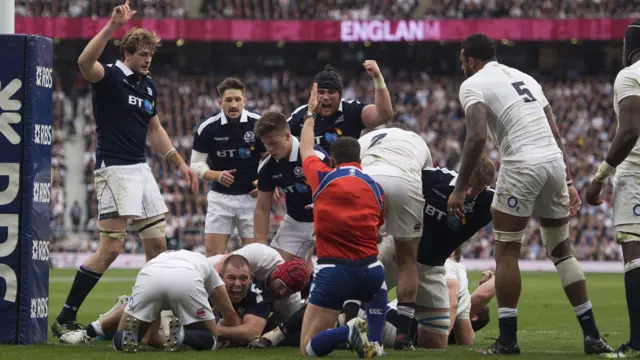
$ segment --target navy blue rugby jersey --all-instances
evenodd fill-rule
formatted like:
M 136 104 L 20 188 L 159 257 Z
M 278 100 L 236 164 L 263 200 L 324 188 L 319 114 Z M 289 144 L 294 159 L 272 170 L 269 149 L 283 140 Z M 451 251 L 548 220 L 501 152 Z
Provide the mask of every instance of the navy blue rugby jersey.
M 330 147 L 333 142 L 340 137 L 345 136 L 352 137 L 356 139 L 360 137 L 362 131 L 365 127 L 362 118 L 362 111 L 367 104 L 353 100 L 349 101 L 342 99 L 337 111 L 334 115 L 328 118 L 317 117 L 314 124 L 314 129 L 316 144 L 321 146 L 327 153 L 330 153 Z M 304 123 L 304 119 L 307 113 L 308 105 L 304 105 L 296 109 L 288 120 L 292 135 L 300 137 Z
M 114 165 L 128 165 L 146 162 L 146 150 L 148 126 L 150 121 L 156 114 L 156 100 L 158 92 L 155 84 L 150 76 L 140 76 L 136 74 L 120 61 L 113 64 L 102 64 L 104 69 L 104 77 L 100 81 L 91 84 L 93 91 L 92 97 L 93 113 L 96 123 L 97 142 L 96 151 L 96 168 Z
M 448 216 L 447 205 L 449 196 L 454 190 L 457 177 L 457 172 L 442 168 L 427 168 L 422 171 L 423 193 L 425 199 L 424 218 L 424 228 L 418 251 L 418 262 L 425 265 L 436 266 L 443 266 L 446 260 L 451 254 L 456 249 L 469 239 L 479 230 L 488 224 L 492 220 L 490 209 L 494 194 L 494 189 L 488 188 L 473 199 L 465 203 L 466 216 L 463 221 L 453 216 Z
M 251 183 L 257 179 L 257 170 L 260 160 L 260 154 L 267 151 L 262 142 L 253 131 L 255 124 L 261 116 L 243 109 L 239 121 L 229 121 L 223 112 L 209 118 L 200 124 L 194 135 L 193 150 L 208 154 L 208 164 L 211 170 L 219 171 L 236 169 L 234 176 L 234 182 L 231 187 L 227 187 L 215 181 L 211 181 L 211 190 L 224 194 L 235 195 L 247 194 L 255 188 Z
M 258 169 L 258 190 L 266 192 L 274 191 L 276 186 L 280 188 L 285 192 L 285 201 L 287 213 L 293 219 L 300 222 L 313 222 L 313 209 L 305 209 L 306 206 L 312 203 L 312 190 L 307 182 L 302 169 L 302 160 L 299 149 L 300 146 L 298 138 L 292 137 L 293 144 L 291 152 L 289 157 L 279 161 L 270 156 L 266 157 L 261 163 Z M 319 145 L 314 146 L 316 155 L 324 162 L 330 166 L 330 159 L 328 155 Z

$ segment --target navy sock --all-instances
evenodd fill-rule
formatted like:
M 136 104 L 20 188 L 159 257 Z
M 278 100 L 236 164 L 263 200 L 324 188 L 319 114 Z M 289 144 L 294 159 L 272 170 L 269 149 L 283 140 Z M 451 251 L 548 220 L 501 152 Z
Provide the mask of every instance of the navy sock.
M 397 309 L 397 315 L 396 326 L 398 335 L 402 334 L 408 337 L 409 335 L 412 319 L 414 319 L 415 307 L 414 303 L 400 303 L 399 301 Z
M 342 343 L 349 341 L 349 326 L 343 326 L 338 328 L 326 330 L 314 336 L 307 347 L 308 356 L 323 356 L 327 355 L 337 348 Z M 312 351 L 312 353 L 309 352 L 309 347 Z
M 217 342 L 213 334 L 209 333 L 211 332 L 196 330 L 185 330 L 183 344 L 188 346 L 194 349 L 199 351 L 208 350 L 215 350 Z
M 369 333 L 368 335 L 369 341 L 376 342 L 382 344 L 383 329 L 385 324 L 385 312 L 387 301 L 387 291 L 386 286 L 379 289 L 372 301 L 366 304 L 367 318 Z
M 633 350 L 640 350 L 640 271 L 640 267 L 633 267 L 626 263 L 624 276 L 625 284 L 625 289 L 628 311 L 630 327 L 630 345 Z M 634 262 L 639 259 L 635 259 Z
M 62 310 L 57 318 L 58 323 L 65 324 L 76 320 L 77 312 L 85 299 L 100 279 L 102 275 L 82 265 L 81 265 L 76 274 L 72 286 Z
M 591 336 L 597 339 L 600 338 L 600 334 L 597 328 L 594 317 L 592 309 L 589 310 L 578 316 L 577 317 L 580 325 L 583 331 L 583 336 Z

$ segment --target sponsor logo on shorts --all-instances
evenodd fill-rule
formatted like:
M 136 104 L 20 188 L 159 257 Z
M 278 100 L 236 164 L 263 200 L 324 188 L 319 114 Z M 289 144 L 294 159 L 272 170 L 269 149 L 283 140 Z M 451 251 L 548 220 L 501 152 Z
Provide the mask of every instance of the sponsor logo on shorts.
M 413 229 L 415 230 L 413 231 L 419 231 L 421 229 L 422 225 L 421 223 L 417 223 L 418 224 L 415 224 Z
M 507 200 L 507 204 L 509 208 L 515 209 L 515 211 L 519 211 L 518 200 L 517 198 L 513 196 L 509 196 Z
M 136 309 L 135 308 L 134 303 L 134 297 L 132 296 L 130 296 L 128 304 L 128 308 L 132 310 Z
M 633 208 L 632 211 L 635 216 L 640 217 L 640 204 L 636 204 Z
M 196 316 L 199 318 L 201 318 L 205 316 L 206 314 L 206 310 L 203 308 L 201 308 L 196 311 Z

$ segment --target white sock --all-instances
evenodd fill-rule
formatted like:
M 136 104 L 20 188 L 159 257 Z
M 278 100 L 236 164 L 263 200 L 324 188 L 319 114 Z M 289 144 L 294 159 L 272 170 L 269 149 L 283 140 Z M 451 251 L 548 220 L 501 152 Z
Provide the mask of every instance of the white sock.
M 311 346 L 311 341 L 308 341 L 310 342 L 306 345 L 306 350 L 308 358 L 309 357 L 315 357 L 316 355 Z
M 592 305 L 590 301 L 587 301 L 587 302 L 581 305 L 579 305 L 573 308 L 573 311 L 577 314 L 575 315 L 580 316 L 591 309 L 592 309 Z
M 282 331 L 281 332 L 278 326 L 271 331 L 263 335 L 266 339 L 270 340 L 273 346 L 277 345 L 286 338 L 286 337 Z
M 95 320 L 97 321 L 92 322 L 91 325 L 94 329 L 97 335 L 99 336 L 103 336 L 105 335 L 101 326 L 99 322 L 99 321 Z
M 498 312 L 499 318 L 506 318 L 517 317 L 517 309 L 515 308 L 504 308 L 500 307 Z

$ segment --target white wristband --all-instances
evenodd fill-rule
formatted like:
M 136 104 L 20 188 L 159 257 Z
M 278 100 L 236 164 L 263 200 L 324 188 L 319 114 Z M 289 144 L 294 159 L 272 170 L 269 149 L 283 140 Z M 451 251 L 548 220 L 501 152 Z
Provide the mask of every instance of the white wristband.
M 220 174 L 220 175 L 217 181 L 220 182 L 222 178 L 224 173 L 225 173 L 225 171 L 221 171 Z
M 616 168 L 608 164 L 605 159 L 602 163 L 595 174 L 594 181 L 601 183 L 603 183 L 608 177 L 614 173 L 615 173 Z
M 170 154 L 173 154 L 171 153 L 178 151 L 174 148 L 172 148 L 164 154 L 164 158 L 166 159 Z
M 377 76 L 379 77 L 374 77 L 373 79 L 375 87 L 376 88 L 381 88 L 379 89 L 386 88 L 386 84 L 384 79 L 382 75 Z

